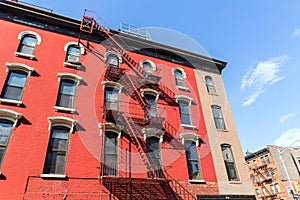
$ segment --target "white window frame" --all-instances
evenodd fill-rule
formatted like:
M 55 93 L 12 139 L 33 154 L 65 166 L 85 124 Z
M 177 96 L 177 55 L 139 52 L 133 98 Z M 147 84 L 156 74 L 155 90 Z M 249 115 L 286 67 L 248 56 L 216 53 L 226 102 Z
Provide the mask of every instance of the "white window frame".
M 67 53 L 69 46 L 78 46 L 80 49 L 80 55 L 84 55 L 85 54 L 85 50 L 84 46 L 80 43 L 78 45 L 78 42 L 69 42 L 64 45 L 64 50 L 66 53 L 67 56 Z M 66 59 L 63 63 L 64 66 L 67 67 L 72 67 L 78 69 L 81 67 L 81 63 L 79 60 L 79 62 L 75 64 L 75 63 L 68 62 Z
M 75 85 L 76 89 L 75 87 L 74 102 L 75 104 L 75 100 L 77 87 L 80 83 L 82 79 L 81 77 L 75 74 L 69 73 L 58 73 L 58 82 L 60 83 L 62 79 L 65 80 L 70 80 L 75 81 L 76 84 Z M 65 111 L 73 113 L 77 110 L 73 107 L 74 108 L 70 108 L 58 106 L 55 105 L 54 108 L 55 111 Z M 58 90 L 57 97 L 58 99 L 59 91 L 60 88 Z M 60 86 L 60 84 L 58 85 Z
M 105 66 L 107 67 L 107 60 L 109 56 L 110 55 L 114 55 L 118 57 L 119 64 L 118 62 L 118 68 L 119 68 L 121 63 L 123 62 L 122 57 L 120 54 L 114 51 L 107 51 L 104 55 Z
M 17 39 L 21 41 L 20 42 L 22 41 L 23 37 L 25 37 L 27 35 L 33 35 L 35 36 L 37 41 L 36 45 L 40 45 L 42 40 L 40 35 L 38 33 L 31 31 L 23 31 L 19 33 Z M 34 55 L 18 52 L 19 51 L 15 51 L 15 56 L 20 56 L 25 57 L 31 59 L 35 59 L 35 55 L 33 54 Z M 20 43 L 19 44 L 20 46 Z M 36 49 L 36 46 L 35 47 Z
M 163 137 L 165 132 L 160 129 L 154 128 L 142 128 L 142 132 L 144 136 L 144 138 L 145 142 L 147 138 L 150 137 L 154 137 L 158 138 L 160 143 L 164 142 L 163 141 Z
M 22 71 L 27 73 L 27 76 L 25 84 L 23 90 L 22 96 L 24 96 L 23 95 L 27 81 L 28 81 L 29 76 L 31 76 L 32 72 L 35 71 L 34 68 L 31 67 L 22 63 L 14 63 L 6 62 L 6 69 L 7 75 L 8 75 L 10 71 Z M 14 104 L 18 106 L 22 105 L 23 104 L 22 100 L 13 100 L 10 99 L 0 98 L 0 103 L 4 102 L 5 103 L 9 103 Z M 3 91 L 3 87 L 4 87 L 3 85 L 2 89 Z M 5 84 L 6 86 L 6 81 Z M 20 98 L 22 99 L 22 97 Z

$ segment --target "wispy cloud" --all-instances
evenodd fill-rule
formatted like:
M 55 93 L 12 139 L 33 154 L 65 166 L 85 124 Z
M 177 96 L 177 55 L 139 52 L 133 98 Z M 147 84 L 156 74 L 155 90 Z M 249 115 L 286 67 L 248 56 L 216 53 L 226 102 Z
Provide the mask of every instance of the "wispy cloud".
M 293 33 L 290 34 L 291 39 L 292 38 L 295 38 L 300 36 L 300 28 L 299 30 L 298 28 L 294 30 Z
M 265 91 L 265 87 L 268 86 L 272 85 L 277 82 L 284 79 L 285 77 L 279 75 L 281 65 L 284 63 L 287 58 L 286 56 L 281 56 L 277 57 L 272 57 L 265 61 L 262 61 L 258 62 L 257 66 L 253 68 L 249 68 L 247 73 L 244 75 L 242 79 L 240 88 L 243 89 L 248 88 L 253 90 L 252 94 L 247 97 L 243 103 L 243 106 L 248 106 L 255 102 L 258 97 Z
M 293 113 L 289 113 L 289 114 L 284 115 L 280 117 L 279 121 L 280 123 L 284 123 L 288 120 L 293 118 L 295 115 Z
M 274 142 L 275 145 L 280 146 L 288 146 L 292 144 L 294 142 L 298 140 L 300 140 L 300 129 L 298 128 L 292 128 L 294 129 L 290 129 L 282 133 Z M 295 143 L 295 146 L 300 146 L 300 142 L 296 142 L 298 143 Z

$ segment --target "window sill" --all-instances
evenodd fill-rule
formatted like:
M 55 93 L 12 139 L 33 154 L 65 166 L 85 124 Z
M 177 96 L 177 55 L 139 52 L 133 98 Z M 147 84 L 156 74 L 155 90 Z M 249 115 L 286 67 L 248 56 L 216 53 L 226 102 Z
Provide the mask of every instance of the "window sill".
M 224 132 L 229 132 L 229 130 L 225 129 L 217 129 L 217 131 Z
M 40 174 L 40 177 L 43 178 L 48 179 L 46 178 L 51 179 L 65 179 L 68 177 L 64 174 Z
M 209 95 L 214 96 L 220 96 L 218 94 L 214 93 L 212 93 L 208 92 Z
M 242 182 L 240 181 L 229 181 L 229 184 L 242 184 Z
M 190 178 L 189 183 L 196 184 L 204 184 L 207 182 L 205 180 L 191 179 Z
M 18 56 L 23 57 L 24 57 L 28 58 L 32 60 L 36 58 L 34 57 L 36 56 L 29 54 L 19 52 L 15 52 L 15 56 L 20 57 Z
M 191 129 L 197 130 L 197 127 L 193 125 L 183 124 L 181 124 L 181 126 L 182 128 Z
M 187 92 L 190 91 L 189 88 L 182 86 L 176 86 L 176 88 L 180 90 L 187 91 Z
M 82 66 L 81 65 L 80 63 L 74 64 L 76 63 L 67 62 L 63 62 L 64 66 L 66 67 L 70 67 L 78 69 Z
M 7 103 L 14 104 L 18 106 L 22 105 L 22 101 L 8 99 L 0 98 L 0 103 L 5 102 L 3 103 Z
M 57 106 L 54 106 L 54 110 L 57 111 L 64 111 L 68 112 L 73 113 L 76 111 L 74 108 L 69 108 Z

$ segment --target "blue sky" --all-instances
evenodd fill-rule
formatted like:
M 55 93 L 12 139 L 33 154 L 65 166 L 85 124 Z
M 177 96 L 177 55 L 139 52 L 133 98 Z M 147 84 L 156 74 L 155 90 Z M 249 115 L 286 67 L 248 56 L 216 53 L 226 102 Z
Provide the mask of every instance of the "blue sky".
M 300 109 L 299 105 L 300 99 L 299 87 L 300 63 L 300 17 L 299 12 L 300 4 L 299 0 L 291 0 L 287 2 L 278 0 L 252 1 L 230 0 L 226 1 L 216 0 L 193 0 L 185 1 L 155 0 L 149 1 L 133 0 L 129 1 L 115 0 L 106 1 L 100 0 L 95 1 L 87 0 L 24 0 L 22 1 L 53 9 L 57 13 L 79 19 L 82 17 L 84 9 L 94 10 L 96 14 L 95 18 L 99 21 L 103 19 L 111 28 L 116 28 L 122 22 L 140 27 L 159 27 L 174 30 L 190 37 L 203 47 L 212 57 L 229 62 L 222 75 L 244 152 L 247 150 L 254 151 L 268 144 L 275 144 L 285 146 L 300 138 Z

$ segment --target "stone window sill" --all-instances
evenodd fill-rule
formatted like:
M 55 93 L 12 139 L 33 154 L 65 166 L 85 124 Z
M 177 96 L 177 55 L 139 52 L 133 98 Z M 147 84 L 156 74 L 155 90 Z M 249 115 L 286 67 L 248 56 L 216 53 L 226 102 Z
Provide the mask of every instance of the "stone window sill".
M 230 184 L 242 184 L 242 182 L 240 181 L 229 181 Z
M 67 62 L 63 62 L 64 66 L 66 67 L 70 67 L 78 69 L 82 66 L 81 65 L 80 63 L 74 64 L 76 63 Z
M 191 179 L 190 178 L 189 183 L 196 184 L 204 184 L 207 182 L 204 180 Z
M 57 106 L 54 106 L 54 110 L 57 111 L 64 111 L 68 112 L 73 113 L 76 111 L 74 108 L 69 108 Z
M 36 56 L 29 54 L 19 52 L 15 52 L 15 56 L 20 57 L 18 56 L 23 57 L 24 57 L 28 58 L 32 60 L 36 58 L 34 57 Z
M 181 126 L 182 128 L 191 129 L 197 130 L 197 127 L 194 125 L 185 124 L 181 124 Z
M 180 90 L 187 91 L 187 92 L 190 91 L 189 88 L 182 86 L 176 86 L 176 88 Z
M 17 105 L 18 106 L 22 105 L 22 101 L 9 99 L 0 98 L 0 103 L 5 102 L 3 103 L 8 103 Z
M 64 174 L 40 174 L 40 177 L 43 178 L 48 179 L 46 178 L 53 179 L 65 179 L 68 177 Z

